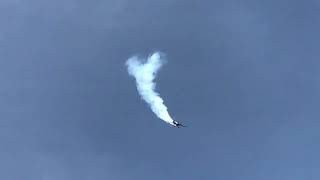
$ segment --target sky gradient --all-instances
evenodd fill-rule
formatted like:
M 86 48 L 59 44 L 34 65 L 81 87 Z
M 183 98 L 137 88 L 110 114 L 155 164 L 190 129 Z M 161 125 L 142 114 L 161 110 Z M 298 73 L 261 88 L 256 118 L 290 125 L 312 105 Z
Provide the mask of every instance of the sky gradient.
M 141 0 L 95 0 L 91 1 L 73 0 L 0 0 L 0 83 L 0 179 L 9 180 L 107 180 L 118 179 L 161 180 L 165 179 L 184 180 L 208 180 L 217 179 L 240 180 L 318 180 L 320 176 L 320 120 L 319 102 L 320 98 L 319 44 L 320 40 L 320 1 L 276 0 L 263 1 L 243 0 L 182 0 L 163 0 L 159 1 Z M 132 55 L 146 56 L 155 51 L 166 53 L 167 62 L 157 76 L 157 90 L 164 99 L 172 118 L 189 126 L 183 129 L 173 128 L 156 117 L 138 94 L 134 80 L 128 75 L 125 62 Z

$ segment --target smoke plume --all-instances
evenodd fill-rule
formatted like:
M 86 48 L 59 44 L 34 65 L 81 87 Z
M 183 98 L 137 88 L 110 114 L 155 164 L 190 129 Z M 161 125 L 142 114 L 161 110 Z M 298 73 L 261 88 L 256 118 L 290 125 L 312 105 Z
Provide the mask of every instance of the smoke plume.
M 159 93 L 155 92 L 156 83 L 153 81 L 156 77 L 158 71 L 162 66 L 164 62 L 158 51 L 147 58 L 147 60 L 143 59 L 139 59 L 138 57 L 132 57 L 127 60 L 126 64 L 128 68 L 128 73 L 135 78 L 138 91 L 142 99 L 146 101 L 150 106 L 151 110 L 161 119 L 168 123 L 172 124 L 173 120 L 170 116 L 165 105 L 163 100 L 160 96 Z

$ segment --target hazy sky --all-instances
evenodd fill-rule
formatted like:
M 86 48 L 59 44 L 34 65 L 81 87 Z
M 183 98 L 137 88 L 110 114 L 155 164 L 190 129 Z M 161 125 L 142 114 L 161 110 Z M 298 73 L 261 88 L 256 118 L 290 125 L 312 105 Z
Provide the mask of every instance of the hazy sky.
M 7 180 L 161 180 L 223 180 L 318 180 L 320 176 L 320 120 L 319 102 L 320 98 L 320 49 L 320 2 L 315 0 L 300 1 L 296 0 L 199 0 L 163 0 L 159 1 L 141 0 L 93 0 L 89 1 L 77 0 L 0 0 L 0 179 Z M 134 80 L 127 73 L 125 61 L 133 55 L 146 56 L 156 50 L 165 52 L 168 62 L 160 71 L 157 80 L 157 87 L 174 119 L 190 127 L 183 129 L 173 128 L 156 117 L 137 93 Z

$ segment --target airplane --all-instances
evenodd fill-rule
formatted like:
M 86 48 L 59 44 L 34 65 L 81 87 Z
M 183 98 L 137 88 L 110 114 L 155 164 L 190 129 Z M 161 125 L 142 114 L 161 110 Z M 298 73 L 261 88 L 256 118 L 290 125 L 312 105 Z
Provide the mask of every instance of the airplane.
M 173 123 L 170 123 L 171 125 L 175 127 L 180 128 L 180 126 L 183 127 L 188 127 L 176 121 L 173 121 Z

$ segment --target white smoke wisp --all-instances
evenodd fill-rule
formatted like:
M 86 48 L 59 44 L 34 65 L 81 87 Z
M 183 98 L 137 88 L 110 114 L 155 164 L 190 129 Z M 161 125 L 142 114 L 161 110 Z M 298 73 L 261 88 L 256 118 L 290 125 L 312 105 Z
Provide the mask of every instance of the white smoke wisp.
M 146 63 L 143 63 L 144 59 L 140 59 L 137 57 L 132 57 L 127 60 L 126 64 L 128 68 L 128 73 L 135 78 L 138 91 L 142 99 L 146 101 L 150 106 L 151 110 L 161 119 L 168 123 L 172 124 L 173 120 L 169 114 L 163 100 L 160 96 L 159 93 L 155 92 L 156 83 L 153 81 L 156 77 L 158 71 L 162 66 L 164 62 L 164 59 L 162 59 L 158 51 L 147 58 Z

